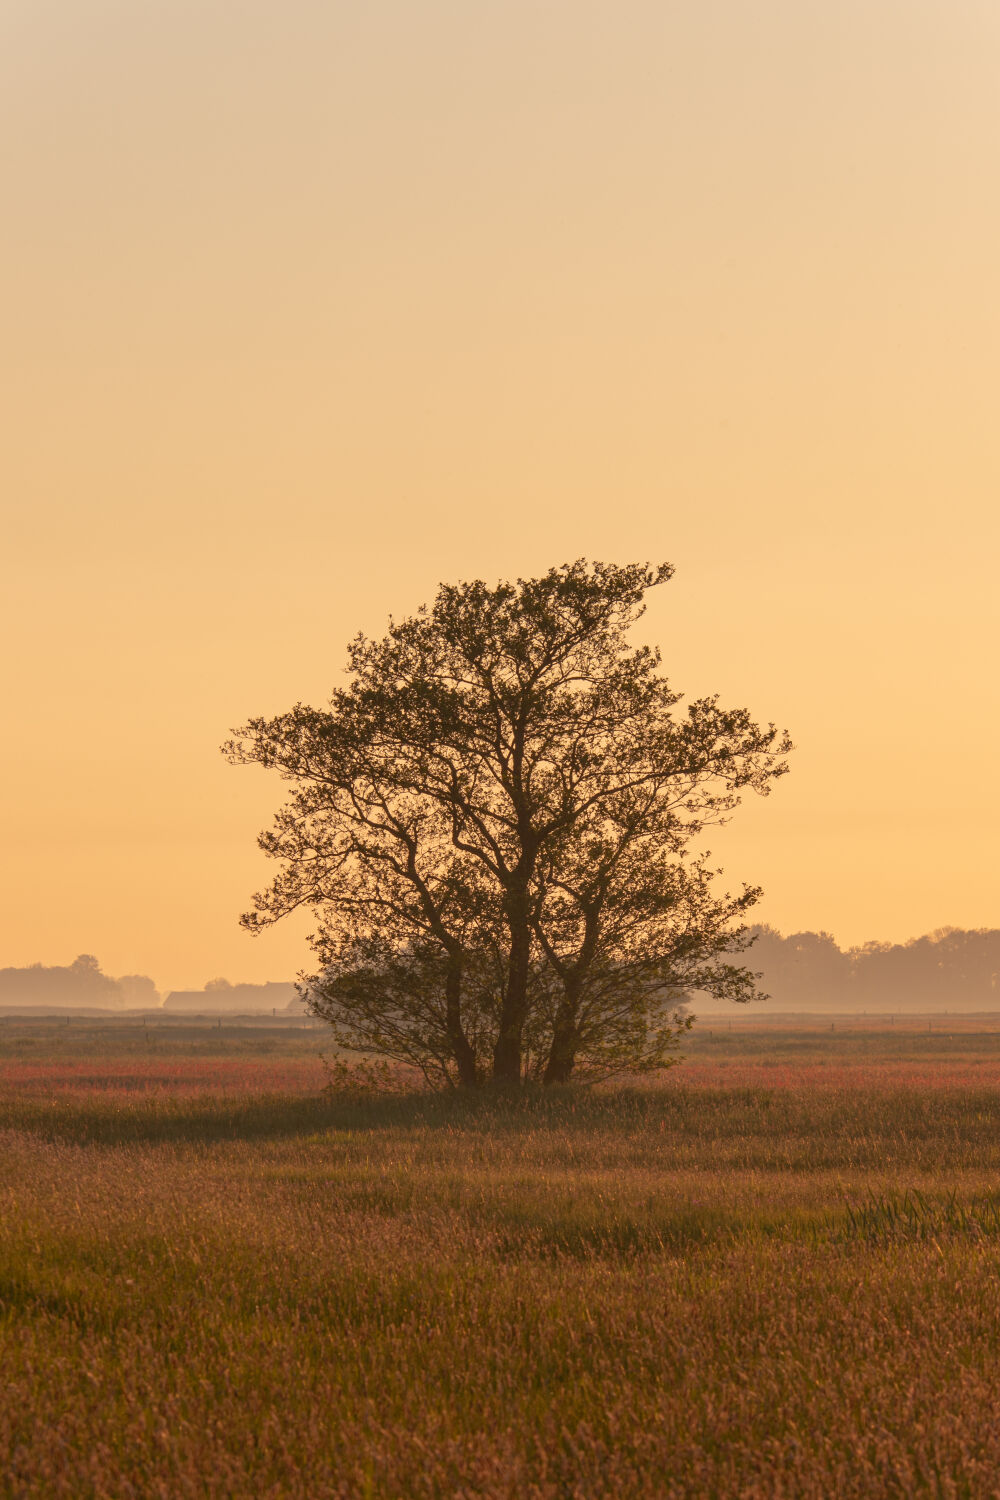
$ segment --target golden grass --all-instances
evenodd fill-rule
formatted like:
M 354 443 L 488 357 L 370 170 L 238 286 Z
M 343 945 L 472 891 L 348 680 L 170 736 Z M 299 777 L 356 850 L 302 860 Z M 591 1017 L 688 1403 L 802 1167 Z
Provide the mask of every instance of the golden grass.
M 363 1101 L 254 1089 L 149 1090 L 120 1071 L 114 1087 L 0 1086 L 0 1457 L 5 1495 L 32 1497 L 450 1496 L 517 1497 L 991 1496 L 1000 1493 L 1000 1091 L 952 1077 L 954 1065 L 990 1076 L 998 1037 L 963 1033 L 961 1059 L 940 1040 L 937 1066 L 918 1034 L 874 1044 L 866 1060 L 839 1042 L 779 1034 L 698 1041 L 689 1062 L 654 1090 L 535 1096 L 516 1104 L 421 1098 Z M 720 1078 L 754 1065 L 786 1072 L 768 1088 Z M 0 1064 L 15 1059 L 17 1036 L 0 1028 Z M 274 1049 L 276 1077 L 305 1039 Z M 909 1065 L 926 1069 L 931 1082 L 913 1086 Z

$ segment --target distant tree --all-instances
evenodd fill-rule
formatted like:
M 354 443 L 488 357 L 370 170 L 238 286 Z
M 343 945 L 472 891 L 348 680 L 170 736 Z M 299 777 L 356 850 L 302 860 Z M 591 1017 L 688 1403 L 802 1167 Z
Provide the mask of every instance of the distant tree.
M 752 927 L 754 938 L 754 964 L 773 1001 L 805 1011 L 819 1008 L 846 1010 L 866 1008 L 885 1011 L 974 1010 L 994 1007 L 1000 984 L 1000 931 L 987 929 L 965 930 L 949 927 L 900 943 L 872 940 L 843 952 L 828 933 L 800 932 L 784 937 L 771 926 Z
M 229 990 L 232 988 L 231 982 L 225 977 L 218 977 L 206 981 L 204 988 L 206 992 L 211 992 Z
M 306 999 L 345 1047 L 412 1062 L 437 1083 L 512 1085 L 532 1076 L 549 1082 L 661 1067 L 687 1023 L 676 1007 L 690 989 L 741 1000 L 754 995 L 753 975 L 730 959 L 749 941 L 743 917 L 760 893 L 750 886 L 734 897 L 714 895 L 708 855 L 691 852 L 706 826 L 724 821 L 747 788 L 764 795 L 784 771 L 788 737 L 706 697 L 678 711 L 680 697 L 659 673 L 660 653 L 626 641 L 648 589 L 669 579 L 672 569 L 576 562 L 525 582 L 442 586 L 436 600 L 374 642 L 360 635 L 349 648 L 350 681 L 322 711 L 300 704 L 274 719 L 252 719 L 224 749 L 233 763 L 272 767 L 293 785 L 293 795 L 259 843 L 281 871 L 242 921 L 254 931 L 303 906 L 317 914 L 316 969 Z
M 0 970 L 0 1003 L 67 1006 L 81 1005 L 97 1008 L 117 1008 L 122 1001 L 118 981 L 102 973 L 98 960 L 93 955 L 83 954 L 78 956 L 71 965 L 47 967 L 37 963 L 21 969 L 9 968 Z
M 951 996 L 960 995 L 980 1007 L 995 1003 L 997 992 L 1000 988 L 1000 931 L 988 929 L 962 930 L 947 926 L 917 941 L 926 945 L 932 954 L 935 967 Z
M 122 1004 L 128 1008 L 137 1009 L 157 1008 L 160 1004 L 160 996 L 152 979 L 144 975 L 126 975 L 118 978 L 116 982 L 120 993 Z
M 848 955 L 842 951 L 829 933 L 806 931 L 784 937 L 772 927 L 762 926 L 751 929 L 755 935 L 753 961 L 771 998 L 781 1005 L 793 1005 L 806 1012 L 814 1007 L 850 1003 L 851 967 Z
M 901 944 L 870 942 L 850 951 L 855 993 L 868 1004 L 921 1008 L 960 1009 L 964 1004 L 974 1009 L 994 1004 L 1000 963 L 1000 932 L 982 929 L 968 931 L 948 927 Z

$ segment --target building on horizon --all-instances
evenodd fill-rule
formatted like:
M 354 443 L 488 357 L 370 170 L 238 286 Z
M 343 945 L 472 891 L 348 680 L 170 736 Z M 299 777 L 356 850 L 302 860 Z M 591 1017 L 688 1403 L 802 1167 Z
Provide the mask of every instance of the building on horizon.
M 168 994 L 163 1005 L 164 1011 L 199 1013 L 220 1012 L 247 1014 L 277 1012 L 303 1012 L 304 1007 L 293 982 L 270 981 L 260 984 L 231 984 L 213 980 L 209 985 L 200 990 L 174 991 Z

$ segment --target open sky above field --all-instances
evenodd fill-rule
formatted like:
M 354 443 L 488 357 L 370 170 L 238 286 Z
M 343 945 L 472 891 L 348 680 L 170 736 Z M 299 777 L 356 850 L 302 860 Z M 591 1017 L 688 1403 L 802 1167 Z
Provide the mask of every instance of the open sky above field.
M 261 0 L 8 0 L 0 12 L 3 335 L 0 339 L 2 556 L 0 964 L 64 963 L 86 949 L 111 973 L 149 972 L 162 987 L 286 977 L 306 963 L 305 922 L 251 940 L 236 919 L 270 873 L 253 840 L 281 798 L 280 782 L 223 764 L 216 747 L 245 717 L 323 698 L 340 675 L 347 638 L 414 610 L 445 579 L 530 575 L 572 558 L 672 560 L 678 570 L 642 623 L 678 688 L 713 693 L 788 727 L 798 745 L 791 775 L 713 843 L 731 878 L 765 885 L 760 917 L 784 929 L 827 928 L 843 943 L 910 936 L 943 925 L 998 925 L 997 626 L 1000 333 L 1000 10 L 987 0 L 700 0 L 700 4 L 370 0 L 363 5 Z

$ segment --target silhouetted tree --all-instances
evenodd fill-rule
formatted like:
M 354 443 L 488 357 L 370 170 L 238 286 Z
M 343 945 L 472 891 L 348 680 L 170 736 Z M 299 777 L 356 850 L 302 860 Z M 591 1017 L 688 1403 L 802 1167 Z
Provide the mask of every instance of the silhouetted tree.
M 316 912 L 318 973 L 308 983 L 308 1002 L 347 1047 L 408 1060 L 438 1082 L 514 1084 L 529 1076 L 560 1083 L 574 1074 L 661 1067 L 686 1022 L 674 1012 L 686 989 L 746 1000 L 754 993 L 752 974 L 727 959 L 748 941 L 742 918 L 760 892 L 747 887 L 736 897 L 713 895 L 707 857 L 689 853 L 705 826 L 725 820 L 746 787 L 764 795 L 783 770 L 788 737 L 706 697 L 677 712 L 680 697 L 659 674 L 659 652 L 626 641 L 648 589 L 669 579 L 671 568 L 578 563 L 518 583 L 443 585 L 433 607 L 395 625 L 381 641 L 358 637 L 349 648 L 350 682 L 323 711 L 300 705 L 274 719 L 252 719 L 224 749 L 233 762 L 272 766 L 294 785 L 293 795 L 259 843 L 282 869 L 243 923 L 254 931 L 303 906 Z

